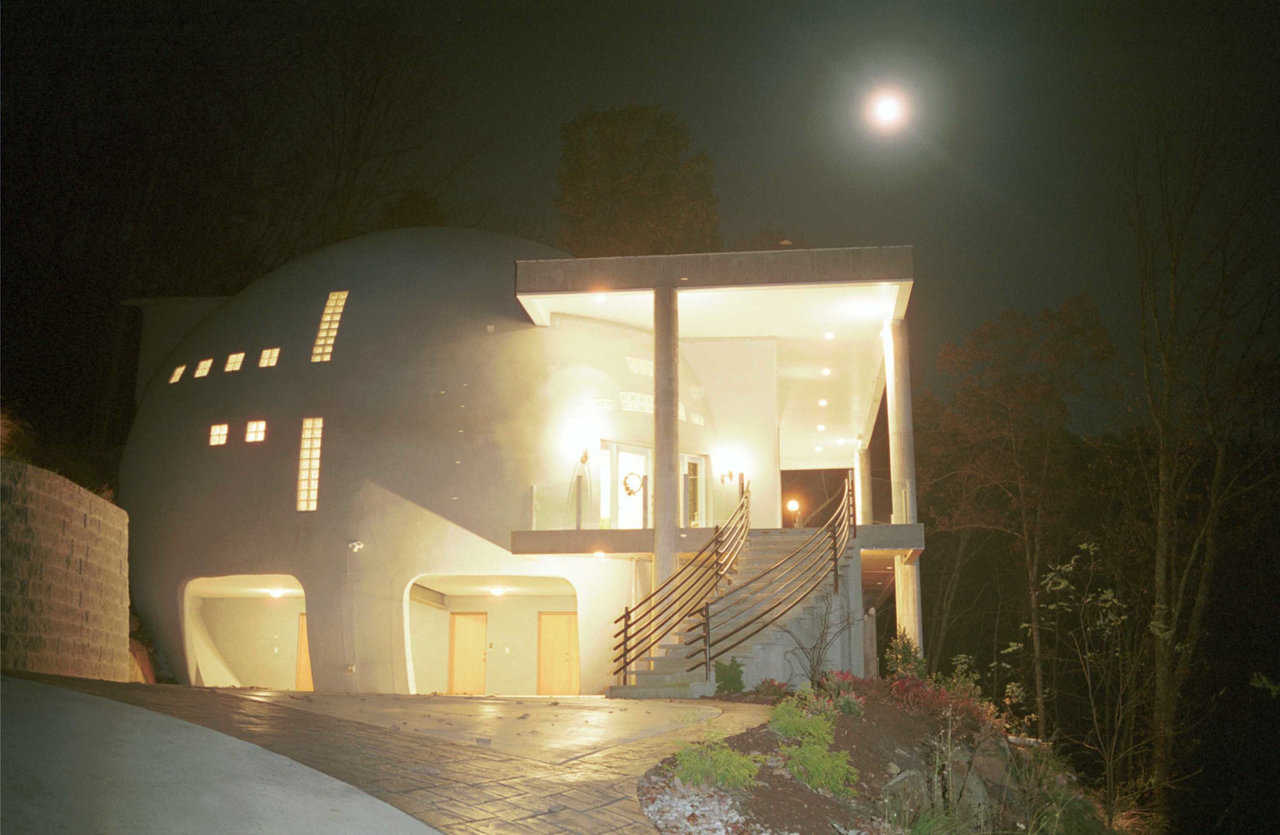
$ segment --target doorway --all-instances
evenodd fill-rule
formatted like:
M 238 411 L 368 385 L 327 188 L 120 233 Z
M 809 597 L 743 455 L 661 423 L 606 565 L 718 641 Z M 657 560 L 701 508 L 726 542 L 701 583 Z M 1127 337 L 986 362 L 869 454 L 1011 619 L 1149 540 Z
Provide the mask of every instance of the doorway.
M 537 691 L 539 695 L 578 695 L 580 690 L 580 677 L 578 647 L 577 612 L 539 612 L 538 629 L 538 672 Z
M 483 612 L 450 613 L 450 643 L 448 693 L 455 695 L 481 695 L 485 692 L 487 615 Z
M 293 575 L 262 574 L 203 577 L 190 580 L 183 589 L 182 632 L 189 682 L 196 686 L 229 687 L 251 686 L 282 690 L 312 690 L 312 681 L 304 589 Z

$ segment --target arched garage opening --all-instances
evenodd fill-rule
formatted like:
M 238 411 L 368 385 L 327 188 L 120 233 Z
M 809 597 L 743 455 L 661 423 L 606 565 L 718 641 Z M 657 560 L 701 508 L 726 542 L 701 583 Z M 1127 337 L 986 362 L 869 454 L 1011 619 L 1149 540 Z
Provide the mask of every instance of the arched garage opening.
M 411 582 L 405 592 L 407 665 L 411 692 L 422 694 L 577 695 L 581 689 L 576 592 L 571 583 L 560 577 L 422 575 Z
M 182 628 L 190 681 L 195 686 L 248 686 L 287 690 L 313 690 L 307 630 L 305 593 L 299 581 L 291 575 L 263 574 L 196 578 L 185 585 Z

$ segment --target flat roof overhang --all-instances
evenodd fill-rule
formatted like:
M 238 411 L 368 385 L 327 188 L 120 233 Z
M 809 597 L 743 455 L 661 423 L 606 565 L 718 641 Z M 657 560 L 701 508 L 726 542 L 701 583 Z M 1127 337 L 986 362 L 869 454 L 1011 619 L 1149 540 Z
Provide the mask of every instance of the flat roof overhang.
M 652 329 L 652 290 L 665 287 L 678 290 L 681 342 L 720 339 L 767 339 L 777 341 L 780 456 L 782 470 L 851 467 L 855 448 L 869 441 L 884 388 L 882 327 L 886 321 L 904 316 L 913 283 L 913 260 L 910 246 L 567 259 L 522 260 L 516 262 L 516 295 L 535 325 L 548 326 L 556 315 L 602 320 L 647 331 Z

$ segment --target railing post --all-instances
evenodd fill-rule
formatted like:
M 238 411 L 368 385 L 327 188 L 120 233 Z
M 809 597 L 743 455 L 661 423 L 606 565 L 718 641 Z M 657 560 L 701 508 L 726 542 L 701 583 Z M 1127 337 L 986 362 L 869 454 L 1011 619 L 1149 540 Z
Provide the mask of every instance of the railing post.
M 624 606 L 622 645 L 622 657 L 623 663 L 621 671 L 622 680 L 621 684 L 625 686 L 630 683 L 628 679 L 629 651 L 628 642 L 629 636 L 630 606 Z
M 710 604 L 708 603 L 703 605 L 704 635 L 704 681 L 709 681 L 711 668 L 711 635 L 710 612 Z

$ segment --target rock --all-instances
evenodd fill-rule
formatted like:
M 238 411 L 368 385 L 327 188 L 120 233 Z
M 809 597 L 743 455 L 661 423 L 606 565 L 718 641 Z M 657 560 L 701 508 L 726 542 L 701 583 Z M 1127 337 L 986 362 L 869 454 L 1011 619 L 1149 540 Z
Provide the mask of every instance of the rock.
M 927 808 L 930 804 L 930 794 L 926 779 L 921 772 L 914 769 L 908 769 L 900 772 L 887 783 L 882 791 L 882 796 L 890 821 L 904 823 L 911 820 L 918 811 Z

